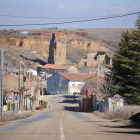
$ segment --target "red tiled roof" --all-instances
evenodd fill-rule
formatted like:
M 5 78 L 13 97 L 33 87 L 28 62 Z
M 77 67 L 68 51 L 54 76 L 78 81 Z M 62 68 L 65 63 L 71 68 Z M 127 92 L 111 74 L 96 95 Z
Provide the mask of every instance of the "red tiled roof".
M 3 76 L 7 76 L 11 74 L 12 75 L 18 77 L 19 77 L 19 76 L 13 73 L 6 73 L 8 74 L 4 74 Z
M 3 77 L 10 75 L 12 75 L 19 78 L 19 75 L 17 75 L 13 73 L 8 73 L 2 76 L 5 76 Z M 26 81 L 30 81 L 27 79 L 26 77 Z M 20 78 L 23 79 L 22 75 Z M 33 82 L 32 80 L 31 84 Z
M 96 76 L 96 74 L 92 73 L 58 73 L 67 79 L 70 80 L 85 80 L 94 76 Z
M 71 65 L 56 65 L 51 69 L 67 69 L 67 70 L 73 66 Z
M 67 70 L 73 66 L 71 65 L 61 65 L 51 64 L 47 64 L 42 67 L 43 68 L 57 69 L 67 69 Z
M 100 78 L 104 79 L 105 76 L 103 75 L 99 75 L 99 79 Z M 89 74 L 95 74 L 93 75 L 97 76 L 97 73 L 91 73 Z M 86 80 L 90 78 L 92 77 L 87 78 Z
M 54 64 L 47 64 L 42 67 L 43 68 L 52 68 L 56 65 Z

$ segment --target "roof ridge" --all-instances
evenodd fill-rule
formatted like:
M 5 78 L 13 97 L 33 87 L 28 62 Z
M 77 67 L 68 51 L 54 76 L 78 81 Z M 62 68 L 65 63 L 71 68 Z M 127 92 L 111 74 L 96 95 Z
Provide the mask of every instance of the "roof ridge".
M 12 73 L 8 73 L 2 76 L 6 76 L 11 74 L 12 75 L 19 78 L 19 75 L 17 75 L 11 72 Z M 26 78 L 27 82 L 28 81 L 30 80 Z M 20 79 L 23 79 L 23 77 L 20 77 Z
M 98 74 L 90 73 L 59 73 L 59 74 L 69 80 L 85 80 L 97 75 Z

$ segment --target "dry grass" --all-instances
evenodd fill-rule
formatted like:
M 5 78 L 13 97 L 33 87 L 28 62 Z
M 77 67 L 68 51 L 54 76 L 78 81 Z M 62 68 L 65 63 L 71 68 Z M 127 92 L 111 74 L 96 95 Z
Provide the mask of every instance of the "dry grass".
M 21 113 L 15 112 L 16 113 L 12 112 L 11 115 L 9 111 L 8 113 L 5 113 L 4 112 L 3 117 L 0 121 L 1 122 L 3 122 L 11 120 L 24 119 L 33 115 L 32 114 L 31 112 L 25 112 Z
M 95 111 L 94 114 L 98 115 L 98 116 L 103 118 L 113 120 L 111 119 L 118 120 L 128 120 L 131 116 L 135 115 L 135 114 L 140 112 L 140 107 L 136 106 L 124 106 L 122 109 L 114 111 L 115 112 L 111 111 L 101 112 Z

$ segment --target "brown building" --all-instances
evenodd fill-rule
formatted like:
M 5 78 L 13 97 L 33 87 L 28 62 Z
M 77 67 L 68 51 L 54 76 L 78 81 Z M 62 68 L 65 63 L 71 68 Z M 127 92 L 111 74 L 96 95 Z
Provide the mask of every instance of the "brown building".
M 31 73 L 30 76 L 30 80 L 28 79 L 27 78 L 25 84 L 24 82 L 25 89 L 24 91 L 22 90 L 23 88 L 23 77 L 22 75 L 20 79 L 19 80 L 19 75 L 14 74 L 12 73 L 8 73 L 3 76 L 3 91 L 5 96 L 17 96 L 21 95 L 21 92 L 18 91 L 22 91 L 23 91 L 23 97 L 24 97 L 23 106 L 25 106 L 25 105 L 28 100 L 29 99 L 33 101 L 33 109 L 37 106 L 39 102 L 39 97 L 40 99 L 42 89 L 40 89 L 41 83 L 41 77 L 32 75 Z M 28 103 L 28 108 L 30 108 L 30 106 Z M 26 76 L 28 77 L 28 72 Z M 19 85 L 20 82 L 20 87 Z
M 82 87 L 81 92 L 80 94 L 85 96 L 86 98 L 86 94 L 88 96 L 89 94 L 90 96 L 92 92 L 93 95 L 93 91 L 97 92 L 97 74 L 93 75 L 95 76 L 89 78 L 85 80 L 85 85 Z M 100 87 L 102 83 L 105 82 L 104 75 L 99 75 L 99 81 Z

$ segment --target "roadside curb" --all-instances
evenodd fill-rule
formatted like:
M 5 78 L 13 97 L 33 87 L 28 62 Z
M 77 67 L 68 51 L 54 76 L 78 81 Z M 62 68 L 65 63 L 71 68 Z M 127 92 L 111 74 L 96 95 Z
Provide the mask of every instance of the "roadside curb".
M 9 121 L 5 122 L 0 122 L 0 126 L 1 126 L 14 122 L 12 121 Z

